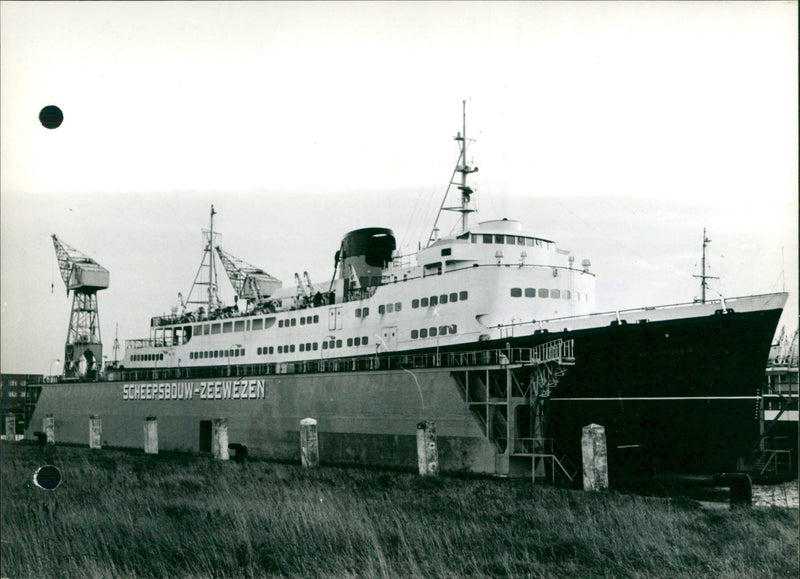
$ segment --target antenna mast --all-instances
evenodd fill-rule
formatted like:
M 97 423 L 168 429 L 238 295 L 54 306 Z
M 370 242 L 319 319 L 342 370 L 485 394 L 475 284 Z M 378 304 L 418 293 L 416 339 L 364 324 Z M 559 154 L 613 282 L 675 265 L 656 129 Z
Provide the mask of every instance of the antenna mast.
M 213 205 L 211 205 L 210 218 L 210 228 L 202 231 L 206 235 L 203 258 L 185 302 L 186 305 L 192 304 L 205 305 L 208 313 L 220 308 L 222 304 L 218 294 L 218 282 L 213 248 L 215 243 L 214 220 L 215 210 Z M 207 300 L 202 301 L 197 299 L 191 300 L 195 287 L 199 285 L 207 285 Z M 206 267 L 208 270 L 208 280 L 203 282 L 201 274 Z
M 467 184 L 467 176 L 471 173 L 479 171 L 478 167 L 472 167 L 468 165 L 466 155 L 467 151 L 468 141 L 466 134 L 466 101 L 462 101 L 462 131 L 453 139 L 459 142 L 460 154 L 457 163 L 435 221 L 429 240 L 429 244 L 437 240 L 438 234 L 438 221 L 443 210 L 452 211 L 461 213 L 461 233 L 467 232 L 468 226 L 468 217 L 470 213 L 478 211 L 472 207 L 471 200 L 471 195 L 476 192 Z M 456 185 L 461 192 L 461 206 L 443 207 L 452 185 Z M 460 183 L 455 182 L 453 178 L 457 172 L 461 174 Z
M 701 279 L 701 303 L 706 303 L 706 292 L 708 285 L 706 279 L 719 279 L 719 277 L 706 275 L 706 247 L 711 241 L 706 235 L 706 230 L 704 227 L 703 234 L 702 259 L 701 271 L 702 271 L 701 275 L 694 275 L 692 276 Z

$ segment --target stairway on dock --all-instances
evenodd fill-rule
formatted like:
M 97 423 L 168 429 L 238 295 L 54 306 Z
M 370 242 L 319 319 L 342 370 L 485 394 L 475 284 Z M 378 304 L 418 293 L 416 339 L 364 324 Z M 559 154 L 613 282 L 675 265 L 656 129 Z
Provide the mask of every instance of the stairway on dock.
M 517 475 L 521 464 L 528 464 L 524 469 L 533 481 L 542 480 L 572 484 L 578 476 L 578 470 L 566 454 L 560 452 L 554 439 L 545 437 L 550 394 L 569 366 L 574 365 L 573 341 L 558 339 L 533 348 L 510 349 L 498 364 L 453 371 L 452 373 L 462 398 L 479 425 L 485 437 L 496 447 L 499 468 L 496 474 L 503 476 Z

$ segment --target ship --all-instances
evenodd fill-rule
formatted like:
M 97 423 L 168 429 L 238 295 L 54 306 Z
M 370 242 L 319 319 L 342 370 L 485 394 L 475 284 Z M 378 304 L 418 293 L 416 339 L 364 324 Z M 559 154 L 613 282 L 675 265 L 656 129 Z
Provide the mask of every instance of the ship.
M 53 417 L 57 441 L 87 445 L 89 418 L 102 418 L 102 445 L 142 449 L 142 425 L 148 417 L 158 419 L 159 448 L 209 453 L 213 419 L 226 418 L 230 443 L 269 460 L 300 460 L 298 426 L 305 417 L 317 420 L 321 461 L 329 463 L 412 469 L 417 463 L 416 428 L 423 421 L 436 425 L 440 470 L 509 477 L 559 475 L 575 481 L 583 426 L 595 424 L 605 427 L 610 475 L 732 472 L 741 468 L 742 458 L 759 436 L 758 397 L 771 342 L 788 294 L 774 293 L 672 304 L 602 312 L 595 311 L 595 276 L 590 262 L 510 218 L 479 221 L 470 176 L 479 169 L 467 160 L 466 112 L 456 138 L 460 154 L 439 213 L 455 211 L 458 221 L 451 233 L 441 234 L 437 221 L 426 244 L 413 254 L 403 256 L 389 227 L 368 227 L 347 232 L 334 254 L 335 270 L 330 282 L 313 283 L 305 271 L 287 284 L 215 245 L 215 210 L 212 205 L 201 263 L 192 290 L 173 313 L 151 317 L 149 337 L 127 340 L 120 362 L 101 368 L 102 351 L 91 334 L 68 344 L 63 375 L 45 381 L 34 395 L 35 409 L 25 436 L 34 439 L 45 418 Z M 224 307 L 218 295 L 219 259 L 236 292 L 236 304 Z M 101 273 L 88 294 L 109 285 Z M 83 297 L 90 310 L 97 302 Z

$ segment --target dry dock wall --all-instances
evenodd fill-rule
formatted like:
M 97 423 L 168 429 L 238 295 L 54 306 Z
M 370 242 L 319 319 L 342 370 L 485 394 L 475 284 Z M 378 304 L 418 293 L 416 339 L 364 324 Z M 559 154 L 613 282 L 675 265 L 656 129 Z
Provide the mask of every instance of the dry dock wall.
M 318 423 L 320 457 L 321 462 L 358 464 L 414 469 L 417 463 L 416 426 L 422 420 L 435 420 L 438 435 L 441 470 L 453 472 L 496 473 L 496 447 L 486 439 L 478 422 L 468 409 L 449 371 L 441 369 L 420 369 L 412 373 L 400 370 L 374 372 L 253 376 L 245 378 L 176 380 L 168 382 L 116 382 L 43 385 L 31 424 L 36 426 L 46 414 L 54 414 L 57 443 L 88 444 L 88 422 L 91 415 L 102 416 L 102 446 L 143 448 L 142 424 L 149 415 L 157 417 L 160 450 L 200 451 L 201 422 L 221 417 L 228 418 L 229 442 L 246 445 L 252 455 L 273 459 L 300 461 L 299 420 L 312 416 Z M 26 436 L 34 438 L 32 426 Z

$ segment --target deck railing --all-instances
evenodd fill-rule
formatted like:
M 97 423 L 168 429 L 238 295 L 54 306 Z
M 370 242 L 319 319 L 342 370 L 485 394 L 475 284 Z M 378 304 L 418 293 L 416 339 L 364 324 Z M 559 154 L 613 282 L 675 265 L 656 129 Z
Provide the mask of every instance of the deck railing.
M 512 348 L 458 352 L 433 352 L 414 354 L 379 354 L 367 356 L 299 361 L 282 363 L 238 364 L 198 367 L 111 370 L 100 374 L 97 380 L 106 382 L 117 381 L 172 380 L 179 379 L 240 377 L 266 375 L 354 372 L 389 370 L 410 370 L 442 367 L 455 368 L 482 366 L 497 366 L 521 364 L 532 364 L 557 360 L 569 364 L 572 360 L 572 341 L 559 339 L 531 348 Z

